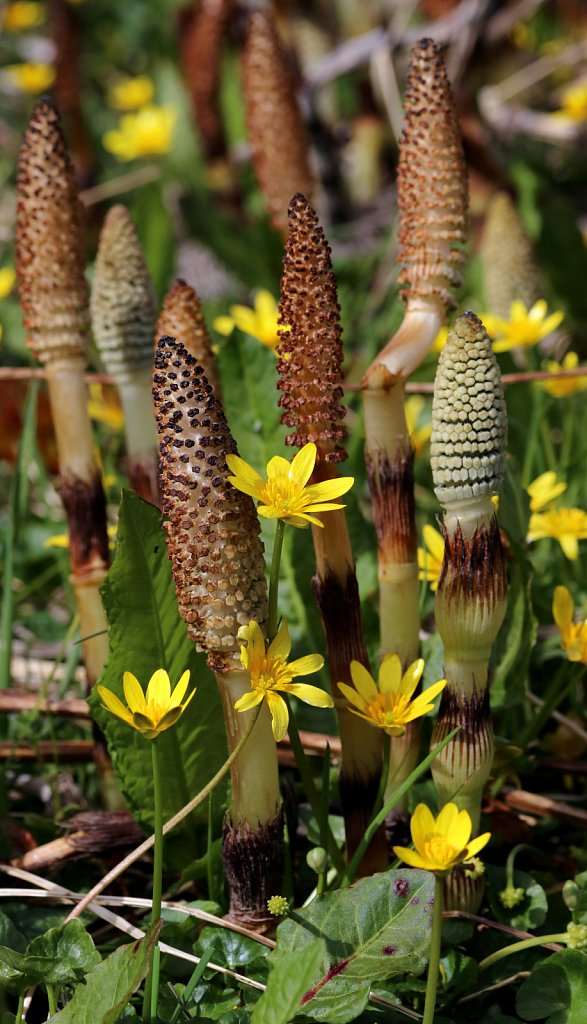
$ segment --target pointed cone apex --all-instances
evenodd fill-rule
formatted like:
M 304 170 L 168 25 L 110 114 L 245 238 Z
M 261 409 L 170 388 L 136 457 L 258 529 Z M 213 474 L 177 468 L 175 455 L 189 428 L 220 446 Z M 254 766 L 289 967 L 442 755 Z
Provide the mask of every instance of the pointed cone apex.
M 229 484 L 225 456 L 237 450 L 222 409 L 201 369 L 185 348 L 169 337 L 159 339 L 156 353 L 153 391 L 160 441 L 160 481 L 168 546 L 181 616 L 187 624 L 188 633 L 199 649 L 206 651 L 215 670 L 231 667 L 239 653 L 238 628 L 253 619 L 263 626 L 267 612 L 265 569 L 259 524 L 252 499 Z
M 342 349 L 340 320 L 335 279 L 330 258 L 330 250 L 316 214 L 303 195 L 297 193 L 289 205 L 289 231 L 285 251 L 279 311 L 280 337 L 278 356 L 279 389 L 283 392 L 278 405 L 284 409 L 282 423 L 296 429 L 287 439 L 287 443 L 300 447 L 309 442 L 316 444 L 320 461 L 335 462 L 346 458 L 346 453 L 338 443 L 347 434 L 342 423 L 346 410 L 340 403 L 342 395 Z
M 531 242 L 511 197 L 506 192 L 499 192 L 489 201 L 480 253 L 483 267 L 485 300 L 485 307 L 494 315 L 509 320 L 511 303 L 518 298 L 529 310 L 543 293 L 540 272 L 534 258 Z
M 219 393 L 215 360 L 210 339 L 202 312 L 199 297 L 193 288 L 183 280 L 179 279 L 172 286 L 165 297 L 156 329 L 156 337 L 169 336 L 175 338 L 178 343 L 184 346 L 202 368 L 217 397 Z
M 457 514 L 460 505 L 475 499 L 488 497 L 499 492 L 503 477 L 507 436 L 507 416 L 499 368 L 488 335 L 480 320 L 471 311 L 457 318 L 440 356 L 435 382 L 432 415 L 431 464 L 436 495 L 443 508 L 449 508 Z
M 109 210 L 102 229 L 96 261 L 91 301 L 92 323 L 95 340 L 107 370 L 120 383 L 125 380 L 132 379 L 136 372 L 152 365 L 154 346 L 154 331 L 156 315 L 152 285 L 136 230 L 125 207 L 118 204 Z
M 287 215 L 288 205 L 292 195 L 299 191 L 311 198 L 314 190 L 313 178 L 310 170 L 306 136 L 295 94 L 295 85 L 288 61 L 282 49 L 268 11 L 255 9 L 249 16 L 247 37 L 243 54 L 243 82 L 247 127 L 253 162 L 260 188 L 264 195 L 270 218 L 275 228 L 286 234 L 288 228 Z
M 398 235 L 398 262 L 404 264 L 397 280 L 407 286 L 402 295 L 407 303 L 413 297 L 439 301 L 445 307 L 456 306 L 451 290 L 461 282 L 456 267 L 466 259 L 462 249 L 454 247 L 465 243 L 467 236 L 467 176 L 454 102 L 440 48 L 432 40 L 424 39 L 417 44 L 412 53 L 404 100 L 405 124 L 400 143 L 397 187 L 400 216 Z
M 17 173 L 16 265 L 28 345 L 42 362 L 51 362 L 58 359 L 86 355 L 89 320 L 87 284 L 84 275 L 85 258 L 83 234 L 83 212 L 78 196 L 73 167 L 66 148 L 57 111 L 50 101 L 43 99 L 34 106 L 21 148 Z

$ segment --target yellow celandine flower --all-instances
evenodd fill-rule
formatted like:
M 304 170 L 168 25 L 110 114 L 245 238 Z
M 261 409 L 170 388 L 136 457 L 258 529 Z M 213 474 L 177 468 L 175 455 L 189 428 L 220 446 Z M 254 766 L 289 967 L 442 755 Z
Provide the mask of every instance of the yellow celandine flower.
M 576 560 L 579 552 L 578 541 L 587 538 L 587 514 L 581 509 L 573 507 L 549 510 L 545 512 L 531 514 L 527 539 L 531 542 L 541 539 L 548 538 L 558 540 L 566 557 L 572 560 Z
M 137 110 L 153 101 L 155 92 L 154 83 L 148 76 L 125 77 L 114 85 L 108 92 L 108 104 L 116 110 L 131 111 Z
M 418 804 L 411 819 L 410 826 L 415 850 L 401 847 L 393 847 L 394 854 L 410 866 L 436 872 L 448 872 L 461 863 L 469 861 L 486 845 L 490 838 L 489 831 L 470 841 L 472 826 L 471 817 L 466 810 L 459 810 L 455 803 L 449 802 L 442 808 L 436 820 L 426 804 Z
M 557 328 L 564 318 L 564 313 L 559 310 L 547 316 L 547 302 L 542 299 L 536 302 L 529 311 L 521 300 L 515 300 L 510 306 L 510 320 L 505 320 L 488 313 L 479 314 L 481 319 L 488 333 L 494 339 L 493 348 L 496 353 L 506 352 L 514 348 L 524 348 L 533 346 Z
M 14 87 L 23 92 L 30 93 L 38 93 L 49 89 L 55 80 L 55 69 L 49 65 L 41 63 L 22 63 L 6 66 L 3 70 L 9 81 Z
M 39 25 L 45 20 L 45 9 L 44 5 L 33 0 L 16 0 L 16 2 L 8 3 L 5 8 L 0 20 L 2 28 L 6 31 L 11 32 L 20 32 Z
M 560 110 L 556 111 L 554 116 L 563 116 L 571 120 L 579 123 L 587 121 L 587 79 L 570 85 L 563 91 L 561 98 L 561 106 Z
M 242 305 L 234 305 L 229 308 L 229 315 L 219 316 L 213 322 L 214 329 L 223 336 L 229 336 L 236 328 L 255 338 L 265 346 L 275 351 L 280 339 L 278 335 L 278 330 L 289 330 L 289 327 L 279 327 L 278 322 L 279 311 L 277 302 L 271 293 L 264 289 L 259 289 L 255 294 L 253 309 Z
M 310 513 L 342 509 L 344 505 L 332 503 L 330 499 L 339 497 L 350 489 L 354 482 L 353 477 L 341 477 L 306 486 L 314 468 L 317 452 L 316 445 L 310 442 L 302 447 L 291 462 L 280 456 L 273 457 L 266 466 L 267 481 L 246 462 L 237 455 L 226 455 L 226 461 L 229 469 L 234 475 L 228 478 L 233 486 L 261 502 L 257 510 L 260 515 L 270 519 L 282 519 L 286 523 L 303 529 L 310 523 L 323 528 L 323 523 Z
M 99 383 L 95 382 L 90 384 L 89 391 L 88 411 L 90 418 L 95 421 L 104 423 L 117 431 L 121 430 L 124 424 L 124 415 L 122 409 L 116 400 L 112 401 L 107 400 L 105 396 L 103 386 Z
M 556 586 L 554 593 L 552 609 L 553 617 L 561 635 L 562 645 L 570 661 L 587 664 L 587 620 L 574 621 L 574 605 L 572 597 L 568 589 L 563 586 Z
M 530 499 L 530 512 L 541 512 L 567 489 L 567 484 L 557 479 L 557 474 L 553 471 L 547 471 L 539 476 L 529 484 L 526 489 Z
M 8 266 L 0 268 L 0 300 L 8 296 L 14 287 L 16 280 L 16 275 L 15 270 L 12 266 Z
M 43 543 L 44 548 L 68 549 L 69 545 L 69 533 L 60 533 L 47 538 Z M 107 532 L 110 542 L 110 547 L 113 549 L 118 527 L 114 524 L 107 527 Z M 115 478 L 110 476 L 103 478 L 103 483 L 105 487 L 109 483 L 115 482 Z
M 432 429 L 431 421 L 418 427 L 418 425 L 427 403 L 421 395 L 413 395 L 408 398 L 405 403 L 405 413 L 408 430 L 414 451 L 416 456 L 420 455 L 424 450 L 430 438 Z
M 587 373 L 581 376 L 540 381 L 540 387 L 556 398 L 568 397 L 587 389 Z M 555 374 L 561 371 L 578 369 L 579 363 L 579 357 L 576 352 L 568 351 L 564 357 L 562 363 L 552 360 L 545 361 L 544 368 L 549 372 Z
M 431 348 L 431 352 L 436 353 L 440 353 L 444 347 L 446 343 L 449 331 L 448 326 L 445 326 L 440 329 L 434 342 Z
M 107 132 L 103 138 L 104 147 L 121 161 L 128 161 L 146 156 L 162 155 L 169 151 L 172 144 L 174 127 L 178 113 L 170 106 L 147 105 L 135 113 L 126 114 L 120 118 L 118 129 Z
M 419 569 L 419 579 L 430 582 L 432 591 L 436 591 L 443 562 L 445 541 L 441 534 L 428 524 L 423 527 L 423 536 L 425 548 L 419 547 L 417 553 Z
M 267 647 L 259 624 L 253 620 L 239 629 L 238 637 L 246 642 L 241 647 L 240 661 L 250 677 L 251 691 L 246 693 L 235 702 L 235 709 L 241 713 L 256 706 L 265 698 L 272 717 L 272 728 L 275 741 L 279 742 L 286 734 L 289 720 L 287 705 L 278 692 L 290 693 L 314 707 L 331 708 L 334 704 L 329 694 L 316 686 L 292 682 L 293 677 L 307 675 L 320 670 L 324 663 L 323 656 L 316 654 L 307 655 L 288 664 L 287 660 L 291 650 L 291 643 L 286 619 L 281 622 L 276 635 Z
M 419 659 L 410 665 L 402 676 L 401 660 L 397 654 L 387 654 L 381 662 L 377 684 L 368 670 L 358 660 L 351 661 L 350 670 L 355 689 L 342 682 L 337 684 L 342 693 L 353 706 L 350 711 L 373 726 L 383 729 L 386 734 L 393 737 L 403 735 L 407 724 L 425 714 L 433 708 L 434 700 L 447 683 L 445 679 L 438 681 L 413 699 L 412 697 L 424 670 L 424 660 Z
M 176 723 L 196 693 L 196 687 L 182 705 L 189 682 L 190 671 L 186 669 L 172 692 L 168 673 L 163 669 L 157 669 L 152 675 L 145 694 L 139 682 L 131 672 L 125 672 L 123 678 L 123 688 L 128 707 L 110 690 L 102 685 L 98 685 L 98 692 L 106 709 L 124 722 L 144 735 L 146 739 L 152 740 Z

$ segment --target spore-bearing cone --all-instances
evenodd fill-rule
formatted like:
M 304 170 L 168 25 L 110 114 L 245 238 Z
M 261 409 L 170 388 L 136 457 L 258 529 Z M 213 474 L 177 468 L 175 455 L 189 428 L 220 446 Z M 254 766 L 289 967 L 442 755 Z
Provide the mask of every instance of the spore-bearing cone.
M 182 344 L 185 348 L 196 360 L 201 367 L 216 396 L 220 396 L 216 362 L 210 338 L 201 308 L 200 300 L 196 292 L 188 283 L 181 279 L 177 279 L 166 294 L 156 328 L 156 337 L 169 336 L 175 338 L 177 343 Z

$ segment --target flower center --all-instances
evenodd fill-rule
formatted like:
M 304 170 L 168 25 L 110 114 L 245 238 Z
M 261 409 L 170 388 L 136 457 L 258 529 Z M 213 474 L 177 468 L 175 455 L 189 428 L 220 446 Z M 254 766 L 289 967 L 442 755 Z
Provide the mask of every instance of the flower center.
M 432 833 L 425 837 L 423 847 L 420 852 L 433 863 L 443 868 L 452 864 L 459 852 L 443 835 Z
M 256 664 L 252 666 L 250 670 L 251 684 L 253 688 L 265 691 L 273 689 L 279 684 L 291 682 L 292 677 L 288 667 L 287 662 L 280 658 L 270 657 L 266 655 Z
M 374 720 L 380 727 L 387 728 L 405 724 L 405 715 L 410 703 L 410 698 L 405 695 L 398 695 L 391 692 L 379 693 L 368 703 L 366 710 L 366 714 Z
M 304 493 L 305 488 L 296 481 L 285 475 L 269 479 L 261 494 L 261 502 L 276 509 L 281 513 L 294 514 L 302 510 L 305 504 Z

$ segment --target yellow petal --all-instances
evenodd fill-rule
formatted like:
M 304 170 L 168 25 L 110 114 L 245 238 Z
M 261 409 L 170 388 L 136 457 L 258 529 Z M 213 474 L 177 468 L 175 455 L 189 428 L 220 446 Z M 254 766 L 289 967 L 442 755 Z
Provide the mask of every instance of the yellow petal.
M 423 849 L 427 836 L 436 830 L 435 821 L 431 811 L 426 804 L 420 803 L 415 809 L 410 822 L 410 828 L 413 842 L 417 849 Z
M 239 712 L 247 711 L 256 706 L 263 700 L 264 694 L 262 690 L 258 689 L 254 689 L 246 693 L 236 701 L 234 707 Z
M 258 289 L 255 295 L 254 306 L 258 318 L 262 321 L 264 325 L 273 323 L 276 327 L 278 312 L 278 305 L 273 295 L 267 289 Z
M 339 477 L 311 485 L 306 488 L 306 495 L 308 499 L 308 503 L 313 505 L 316 502 L 328 501 L 341 496 L 349 491 L 354 483 L 354 477 Z
M 255 620 L 250 620 L 248 630 L 248 649 L 249 667 L 265 658 L 265 641 L 259 625 Z
M 445 541 L 441 533 L 428 524 L 423 526 L 423 538 L 426 546 L 434 559 L 442 563 L 444 556 Z
M 556 330 L 563 320 L 565 314 L 561 311 L 556 311 L 546 318 L 542 326 L 541 330 L 544 336 Z
M 315 654 L 307 655 L 295 660 L 287 666 L 292 676 L 299 676 L 311 674 L 321 670 L 324 664 L 324 659 L 321 655 Z
M 304 511 L 300 513 L 302 516 L 307 515 L 307 511 L 314 513 L 328 511 L 339 510 L 347 507 L 343 504 L 329 502 L 317 503 L 313 502 L 304 507 Z M 324 525 L 321 522 L 320 525 Z
M 291 463 L 281 456 L 273 456 L 267 464 L 266 470 L 268 479 L 281 478 L 287 479 L 290 474 L 290 470 L 293 463 Z
M 302 486 L 306 485 L 311 475 L 315 465 L 317 452 L 316 445 L 310 442 L 302 447 L 292 461 L 290 471 L 290 477 Z
M 188 697 L 181 706 L 181 710 L 182 714 L 186 709 L 189 704 L 196 694 L 197 690 L 197 687 L 195 687 L 191 692 Z
M 437 828 L 440 833 L 445 836 L 454 848 L 459 851 L 465 848 L 471 835 L 472 827 L 472 822 L 469 814 L 466 810 L 459 811 L 457 805 L 453 803 L 449 803 L 443 807 L 437 819 Z
M 365 710 L 367 703 L 354 688 L 340 681 L 337 685 L 339 690 L 341 691 L 348 701 L 361 711 Z
M 272 717 L 272 729 L 275 741 L 278 742 L 283 739 L 287 731 L 289 717 L 287 707 L 282 697 L 271 691 L 266 691 L 266 697 Z
M 427 870 L 434 870 L 435 866 L 429 859 L 424 857 L 417 852 L 410 849 L 397 846 L 393 846 L 393 851 L 395 856 L 402 860 L 411 867 Z
M 466 851 L 467 860 L 468 859 L 474 856 L 488 843 L 491 836 L 491 832 L 487 832 L 472 840 L 467 846 Z
M 574 611 L 574 604 L 569 590 L 563 586 L 556 586 L 554 593 L 553 604 L 552 608 L 554 620 L 561 634 L 564 634 L 573 621 Z
M 146 707 L 144 694 L 141 685 L 133 674 L 127 671 L 123 676 L 123 685 L 124 695 L 128 705 L 130 712 L 144 712 Z
M 287 691 L 311 706 L 322 708 L 333 708 L 333 701 L 331 696 L 323 690 L 318 687 L 307 684 L 296 683 L 288 684 Z
M 213 320 L 213 328 L 219 333 L 224 336 L 229 336 L 233 331 L 236 325 L 234 321 L 231 317 L 224 315 L 217 317 Z
M 379 672 L 379 688 L 382 693 L 393 692 L 395 693 L 399 691 L 402 679 L 401 662 L 399 657 L 396 653 L 386 655 L 381 664 Z
M 151 704 L 154 703 L 160 707 L 166 708 L 170 705 L 171 687 L 169 676 L 166 670 L 162 669 L 158 669 L 153 674 L 148 685 L 146 695 L 146 703 L 149 714 Z
M 579 550 L 577 537 L 571 536 L 567 534 L 563 534 L 558 538 L 562 549 L 567 558 L 574 561 L 578 558 Z
M 353 660 L 350 666 L 352 680 L 357 690 L 367 703 L 377 696 L 378 690 L 373 678 L 370 673 L 359 661 Z
M 420 658 L 415 661 L 406 669 L 400 685 L 400 693 L 404 696 L 411 697 L 417 686 L 423 673 L 424 667 L 424 660 Z
M 240 305 L 230 306 L 230 313 L 235 323 L 236 327 L 245 333 L 255 336 L 257 323 L 254 312 L 250 308 Z
M 184 671 L 179 681 L 176 685 L 171 694 L 170 700 L 171 706 L 180 705 L 186 693 L 190 677 L 190 669 Z
M 238 456 L 233 454 L 226 455 L 226 462 L 229 469 L 234 476 L 229 477 L 229 481 L 236 487 L 245 493 L 255 498 L 259 499 L 265 487 L 265 482 L 258 472 L 244 460 Z
M 182 715 L 182 707 L 172 707 L 160 718 L 156 724 L 157 733 L 164 731 L 174 725 Z
M 125 707 L 116 695 L 106 687 L 99 685 L 98 692 L 102 700 L 104 707 L 113 714 L 118 717 L 127 724 L 133 725 L 132 715 L 126 706 Z
M 291 640 L 289 634 L 287 620 L 283 618 L 279 626 L 277 633 L 271 642 L 268 649 L 268 656 L 279 658 L 286 662 L 291 650 Z

